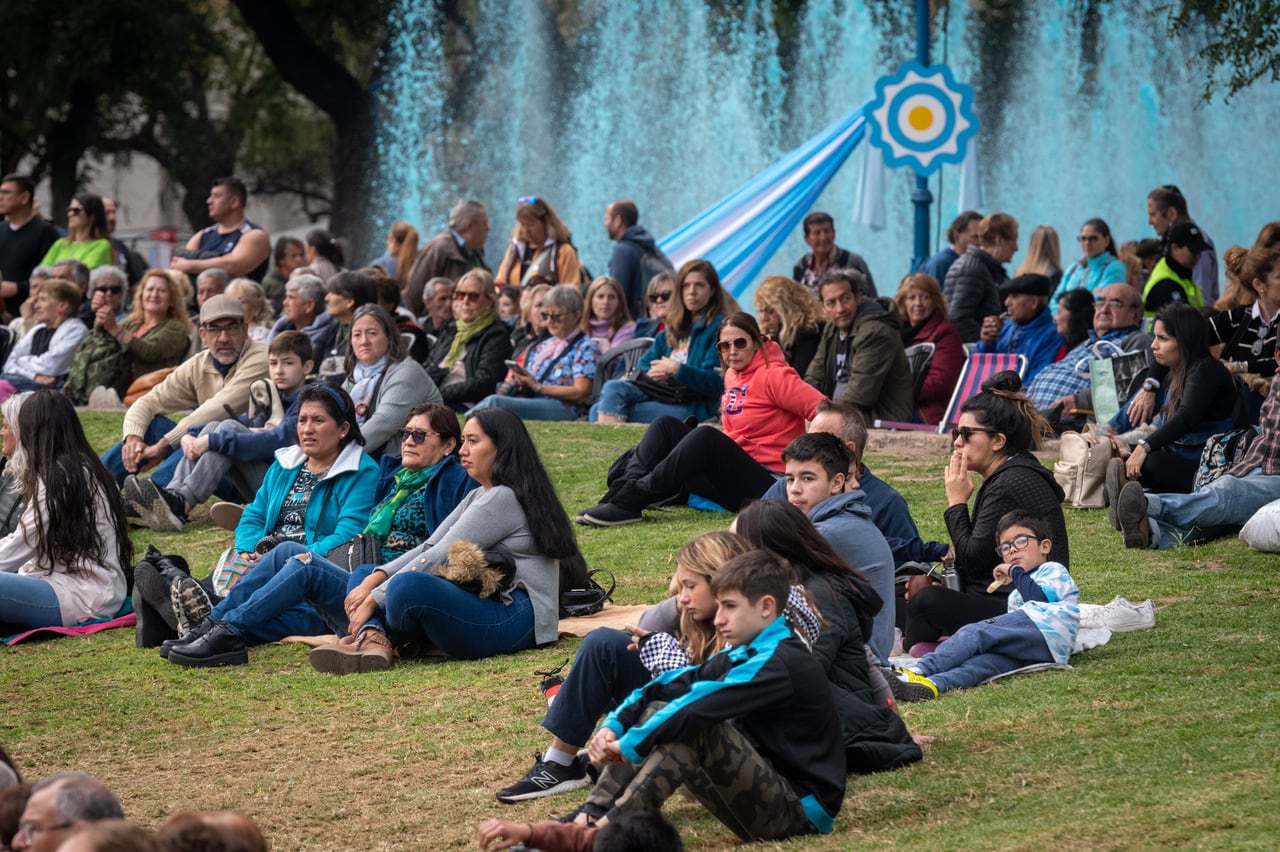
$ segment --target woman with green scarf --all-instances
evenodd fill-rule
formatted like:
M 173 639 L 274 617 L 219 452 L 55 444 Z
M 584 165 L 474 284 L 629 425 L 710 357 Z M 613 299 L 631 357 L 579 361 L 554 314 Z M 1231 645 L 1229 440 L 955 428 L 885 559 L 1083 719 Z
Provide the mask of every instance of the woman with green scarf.
M 465 411 L 480 400 L 493 393 L 506 371 L 505 362 L 513 355 L 509 328 L 496 317 L 496 296 L 494 279 L 488 271 L 478 268 L 465 273 L 457 282 L 453 295 L 453 319 L 444 326 L 424 365 L 428 373 L 441 391 L 444 402 L 457 411 Z
M 405 428 L 401 430 L 402 464 L 395 472 L 392 486 L 374 510 L 364 531 L 379 538 L 382 565 L 421 545 L 477 484 L 458 463 L 456 455 L 461 442 L 461 429 L 455 412 L 441 404 L 420 404 L 411 409 Z M 273 621 L 299 603 L 310 604 L 333 631 L 343 636 L 350 622 L 343 606 L 349 588 L 359 584 L 377 565 L 360 565 L 350 572 L 297 544 L 285 542 L 276 545 L 249 570 L 256 582 L 237 584 L 226 597 L 232 608 L 222 615 L 244 628 L 251 628 L 255 640 L 264 642 L 282 639 L 286 632 L 273 633 Z M 206 621 L 177 642 L 185 642 L 210 622 Z

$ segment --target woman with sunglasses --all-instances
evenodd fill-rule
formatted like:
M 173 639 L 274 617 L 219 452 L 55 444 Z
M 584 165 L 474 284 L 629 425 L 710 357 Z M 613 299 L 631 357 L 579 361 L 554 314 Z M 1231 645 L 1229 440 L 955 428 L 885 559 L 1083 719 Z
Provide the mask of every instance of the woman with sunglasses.
M 1068 538 L 1061 503 L 1065 494 L 1048 469 L 1031 453 L 1049 432 L 1047 424 L 1021 390 L 1021 379 L 1015 371 L 1004 371 L 983 382 L 982 391 L 963 403 L 957 427 L 952 432 L 954 449 L 943 476 L 948 506 L 944 518 L 954 547 L 960 588 L 956 591 L 936 585 L 909 586 L 903 648 L 947 638 L 965 624 L 997 616 L 1007 611 L 1007 586 L 988 594 L 993 566 L 1005 560 L 998 552 L 997 527 L 1000 517 L 1015 509 L 1025 510 L 1049 523 L 1053 545 L 1049 559 L 1069 565 Z M 982 479 L 971 513 L 968 502 L 974 491 L 971 473 Z
M 108 294 L 100 289 L 94 291 L 95 322 L 91 334 L 82 340 L 73 357 L 71 370 L 64 391 L 75 405 L 85 405 L 96 386 L 110 387 L 122 398 L 130 384 L 141 375 L 182 363 L 189 348 L 193 326 L 185 304 L 186 275 L 175 270 L 149 269 L 133 291 L 132 307 L 126 319 L 117 322 Z
M 511 358 L 512 348 L 509 329 L 496 315 L 496 293 L 492 275 L 487 270 L 476 268 L 460 276 L 453 293 L 453 319 L 444 326 L 425 363 L 428 374 L 440 389 L 443 401 L 457 411 L 464 411 L 494 392 L 506 369 L 505 361 Z
M 381 546 L 379 564 L 389 562 L 422 544 L 477 484 L 458 463 L 457 455 L 462 433 L 456 414 L 445 405 L 424 404 L 413 407 L 401 433 L 403 465 L 395 471 L 393 484 L 372 511 L 363 531 L 373 536 Z M 296 610 L 319 615 L 328 629 L 344 635 L 348 621 L 342 605 L 350 587 L 354 588 L 373 570 L 374 565 L 352 566 L 350 572 L 299 542 L 281 542 L 264 555 L 211 613 L 211 617 L 234 630 L 240 637 L 256 644 L 277 640 L 288 633 Z
M 669 272 L 659 272 L 651 278 L 646 289 L 646 317 L 637 319 L 635 337 L 655 337 L 665 331 L 665 323 L 675 290 L 675 275 Z
M 77 260 L 83 263 L 91 270 L 114 263 L 114 255 L 108 238 L 105 208 L 100 196 L 88 192 L 80 192 L 73 197 L 66 210 L 68 236 L 53 243 L 39 265 L 52 266 L 63 260 Z
M 517 224 L 513 231 L 511 241 L 497 273 L 497 280 L 502 286 L 515 285 L 526 286 L 534 275 L 539 275 L 555 283 L 581 284 L 582 268 L 576 250 L 572 244 L 570 230 L 546 201 L 536 196 L 518 198 L 516 213 Z
M 584 306 L 583 294 L 576 284 L 559 284 L 549 290 L 543 299 L 541 317 L 550 336 L 530 351 L 523 365 L 511 367 L 507 380 L 474 407 L 472 412 L 493 408 L 506 408 L 526 420 L 562 421 L 579 419 L 587 413 L 586 403 L 593 390 L 598 349 L 596 341 L 581 329 Z
M 778 344 L 764 338 L 754 317 L 739 311 L 726 318 L 719 329 L 717 348 L 725 368 L 721 412 L 722 430 L 709 426 L 692 427 L 674 417 L 661 417 L 651 423 L 639 445 L 630 454 L 624 471 L 598 504 L 577 516 L 581 524 L 606 527 L 640 522 L 643 509 L 689 491 L 732 512 L 765 493 L 784 469 L 781 453 L 790 441 L 805 431 L 805 422 L 813 418 L 824 395 L 806 383 L 787 362 Z
M 1117 256 L 1116 246 L 1107 223 L 1100 218 L 1091 218 L 1082 225 L 1078 240 L 1083 256 L 1069 267 L 1052 296 L 1052 301 L 1056 302 L 1065 293 L 1074 289 L 1086 289 L 1095 296 L 1103 289 L 1112 284 L 1126 282 L 1128 273 L 1126 265 Z

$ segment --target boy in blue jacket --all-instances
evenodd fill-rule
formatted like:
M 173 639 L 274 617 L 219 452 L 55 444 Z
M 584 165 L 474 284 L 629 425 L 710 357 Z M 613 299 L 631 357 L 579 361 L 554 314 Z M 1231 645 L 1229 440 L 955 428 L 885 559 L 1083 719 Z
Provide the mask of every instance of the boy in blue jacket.
M 989 592 L 1008 582 L 1016 586 L 1008 598 L 1008 611 L 1004 615 L 966 625 L 907 670 L 900 671 L 889 681 L 900 701 L 929 700 L 948 690 L 976 686 L 993 678 L 1036 663 L 1067 663 L 1080 626 L 1079 590 L 1064 565 L 1047 560 L 1052 548 L 1048 524 L 1041 518 L 1022 510 L 1014 510 L 1003 515 L 997 525 L 1000 556 L 1005 560 L 993 569 L 994 580 Z
M 772 840 L 830 830 L 845 793 L 846 771 L 841 728 L 825 673 L 802 641 L 794 636 L 782 613 L 790 592 L 791 572 L 774 555 L 755 550 L 728 562 L 714 576 L 710 585 L 719 607 L 714 622 L 727 647 L 703 664 L 666 672 L 635 692 L 606 719 L 588 747 L 593 762 L 607 766 L 579 813 L 601 825 L 626 812 L 655 812 L 683 785 L 743 841 Z
M 193 507 L 204 503 L 214 492 L 225 475 L 229 477 L 246 502 L 254 496 L 274 458 L 274 451 L 297 442 L 298 396 L 314 367 L 311 339 L 298 330 L 279 333 L 271 342 L 268 349 L 269 379 L 278 393 L 284 414 L 278 423 L 270 424 L 272 414 L 269 403 L 264 411 L 259 411 L 255 390 L 251 392 L 251 406 L 247 415 L 193 427 L 181 440 L 182 458 L 165 488 L 148 478 L 129 475 L 123 484 L 122 493 L 127 512 L 144 526 L 157 531 L 182 531 Z

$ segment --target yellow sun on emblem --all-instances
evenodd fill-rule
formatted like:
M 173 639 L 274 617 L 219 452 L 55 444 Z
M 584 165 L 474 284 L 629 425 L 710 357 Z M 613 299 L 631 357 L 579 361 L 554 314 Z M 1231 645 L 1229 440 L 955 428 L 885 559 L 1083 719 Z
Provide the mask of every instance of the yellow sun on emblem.
M 921 105 L 917 105 L 909 111 L 908 120 L 911 127 L 917 131 L 923 131 L 929 128 L 933 121 L 933 115 L 931 110 L 926 107 Z

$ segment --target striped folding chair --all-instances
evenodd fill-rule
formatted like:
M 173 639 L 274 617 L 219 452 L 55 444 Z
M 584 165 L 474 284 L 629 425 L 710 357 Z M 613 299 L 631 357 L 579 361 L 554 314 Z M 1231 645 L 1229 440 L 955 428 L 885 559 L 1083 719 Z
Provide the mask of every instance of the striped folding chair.
M 1015 370 L 1020 376 L 1024 376 L 1027 368 L 1027 358 L 1023 355 L 1012 353 L 974 353 L 969 356 L 958 380 L 944 417 L 936 429 L 941 434 L 945 434 L 954 424 L 958 417 L 960 408 L 964 402 L 981 391 L 982 383 L 995 374 L 1007 370 Z

